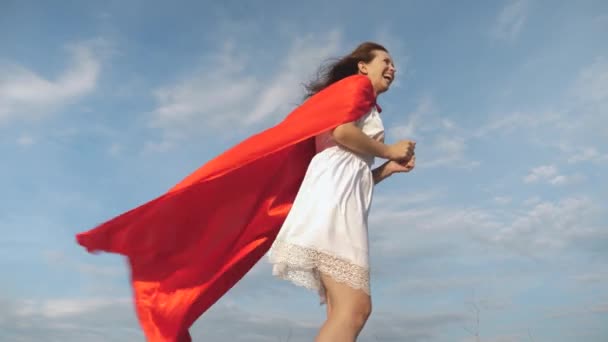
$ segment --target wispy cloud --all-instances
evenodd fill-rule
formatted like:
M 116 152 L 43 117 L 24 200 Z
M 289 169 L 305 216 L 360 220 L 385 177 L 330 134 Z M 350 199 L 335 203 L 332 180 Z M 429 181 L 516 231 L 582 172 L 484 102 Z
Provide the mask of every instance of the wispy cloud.
M 596 163 L 608 161 L 608 153 L 603 153 L 599 151 L 596 147 L 590 146 L 573 146 L 570 144 L 563 143 L 559 145 L 559 149 L 566 155 L 567 162 L 570 164 L 576 164 L 586 162 L 592 162 Z
M 416 107 L 413 112 L 409 113 L 405 122 L 397 123 L 393 128 L 389 128 L 388 133 L 392 139 L 409 139 L 423 141 L 417 147 L 417 163 L 419 168 L 427 168 L 445 166 L 455 168 L 461 168 L 470 169 L 479 166 L 479 161 L 475 161 L 469 160 L 466 155 L 467 143 L 467 136 L 463 130 L 450 120 L 438 114 L 438 105 L 434 99 L 427 95 L 420 98 Z
M 559 110 L 553 110 L 554 104 L 546 105 L 536 109 L 520 109 L 494 115 L 485 123 L 473 130 L 473 137 L 479 139 L 493 139 L 497 136 L 504 137 L 515 137 L 520 141 L 524 139 L 528 142 L 538 147 L 556 149 L 560 152 L 560 160 L 562 164 L 597 163 L 604 163 L 608 161 L 608 153 L 602 149 L 608 142 L 608 118 L 605 114 L 608 108 L 608 64 L 604 57 L 598 57 L 589 65 L 582 67 L 565 92 L 554 96 L 562 98 L 563 103 L 559 105 Z M 575 175 L 564 178 L 554 174 L 553 184 L 562 184 L 571 181 L 580 181 L 583 176 Z M 528 181 L 535 182 L 542 174 L 558 172 L 548 167 L 536 170 L 539 174 L 531 174 L 527 176 Z
M 186 76 L 175 84 L 163 87 L 154 92 L 159 106 L 152 112 L 151 127 L 162 129 L 163 137 L 162 141 L 152 143 L 155 148 L 161 150 L 172 147 L 173 142 L 189 137 L 197 132 L 218 128 L 230 122 L 237 124 L 242 123 L 242 118 L 247 107 L 253 102 L 257 89 L 261 86 L 256 79 L 245 71 L 246 66 L 243 51 L 238 51 L 233 43 L 227 41 L 223 47 L 212 54 L 195 70 L 188 71 Z
M 95 52 L 96 44 L 86 43 L 67 45 L 66 49 L 70 56 L 71 62 L 56 80 L 50 80 L 26 67 L 12 63 L 0 64 L 0 124 L 5 124 L 12 121 L 21 120 L 25 121 L 39 119 L 54 110 L 64 105 L 68 104 L 89 93 L 96 87 L 101 68 L 101 63 Z
M 141 333 L 137 328 L 136 321 L 130 298 L 108 298 L 81 299 L 77 298 L 34 300 L 0 299 L 0 338 L 4 340 L 30 342 L 42 340 L 55 341 L 106 341 L 110 339 L 120 341 L 137 340 L 142 338 Z
M 591 312 L 599 314 L 603 314 L 608 313 L 608 302 L 603 302 L 605 303 L 600 303 L 595 305 L 591 308 Z
M 250 57 L 253 52 L 235 48 L 237 44 L 232 41 L 226 43 L 194 70 L 188 70 L 185 77 L 173 84 L 158 89 L 155 93 L 158 105 L 152 113 L 151 122 L 152 127 L 161 129 L 163 137 L 161 141 L 152 142 L 147 145 L 152 149 L 159 150 L 171 149 L 175 141 L 187 138 L 205 131 L 223 129 L 227 127 L 240 128 L 261 123 L 285 115 L 300 102 L 303 92 L 302 82 L 315 72 L 319 64 L 328 57 L 337 54 L 341 39 L 339 32 L 335 31 L 323 37 L 310 35 L 295 39 L 287 51 L 277 51 L 274 56 L 276 71 L 261 75 L 258 70 L 251 70 L 255 65 Z
M 587 315 L 598 314 L 603 315 L 608 313 L 608 301 L 590 303 L 584 306 L 579 306 L 559 307 L 551 309 L 547 314 L 548 317 L 553 318 L 557 318 L 575 316 Z
M 553 185 L 563 185 L 568 184 L 582 180 L 584 176 L 578 175 L 567 176 L 559 173 L 558 168 L 554 165 L 543 165 L 531 169 L 529 174 L 523 178 L 525 183 L 539 183 L 537 182 L 547 183 Z
M 537 182 L 541 180 L 545 180 L 552 184 L 558 184 L 562 179 L 563 181 L 563 176 L 558 175 L 557 168 L 552 165 L 548 165 L 544 166 L 541 166 L 533 168 L 530 173 L 523 179 L 527 183 L 532 183 Z
M 19 316 L 23 317 L 39 315 L 48 318 L 60 318 L 70 316 L 76 316 L 98 310 L 105 307 L 119 305 L 121 306 L 130 304 L 133 301 L 129 298 L 95 298 L 93 299 L 51 299 L 39 301 L 31 300 L 23 301 L 21 307 L 16 313 Z
M 558 124 L 563 118 L 563 114 L 554 111 L 532 112 L 515 111 L 513 112 L 494 116 L 486 123 L 477 128 L 473 134 L 474 137 L 481 138 L 490 136 L 493 134 L 500 133 L 502 134 L 516 132 L 521 135 L 521 129 L 530 130 L 538 127 Z
M 374 197 L 374 206 L 382 208 L 407 207 L 415 205 L 425 205 L 444 196 L 440 190 L 428 190 L 426 191 L 416 192 L 404 194 L 394 195 L 378 195 Z
M 131 298 L 104 297 L 100 298 L 82 299 L 74 298 L 38 300 L 28 300 L 0 299 L 0 338 L 13 341 L 37 341 L 41 340 L 82 341 L 126 341 L 141 340 L 143 336 L 137 323 Z M 190 331 L 195 340 L 251 342 L 281 341 L 300 342 L 309 341 L 315 337 L 319 327 L 318 319 L 310 319 L 296 313 L 290 317 L 262 310 L 251 312 L 237 305 L 231 304 L 226 299 L 222 299 L 194 324 Z M 379 311 L 373 315 L 362 334 L 362 339 L 425 341 L 434 336 L 438 336 L 444 328 L 466 321 L 466 315 L 458 312 L 445 312 L 437 311 L 424 314 L 413 314 Z
M 604 57 L 598 57 L 592 64 L 582 69 L 573 87 L 573 93 L 581 100 L 586 102 L 600 104 L 604 105 L 608 104 L 608 60 Z
M 35 143 L 35 139 L 32 136 L 24 134 L 25 135 L 21 135 L 17 140 L 17 144 L 21 146 L 29 146 L 34 144 Z
M 501 223 L 501 227 L 490 234 L 485 234 L 488 240 L 507 246 L 516 250 L 532 252 L 542 250 L 544 254 L 550 255 L 552 251 L 559 250 L 573 244 L 582 243 L 596 239 L 606 239 L 605 234 L 602 227 L 598 225 L 596 219 L 601 211 L 597 204 L 588 197 L 572 197 L 554 201 L 539 202 L 521 214 L 512 216 L 508 221 Z
M 498 204 L 501 205 L 506 205 L 510 203 L 511 203 L 512 199 L 511 197 L 505 196 L 497 196 L 492 199 Z
M 495 38 L 503 40 L 513 41 L 518 37 L 526 21 L 528 13 L 529 5 L 528 0 L 511 0 L 506 6 L 502 8 L 491 31 L 491 35 Z
M 481 208 L 461 208 L 449 206 L 399 207 L 377 208 L 372 214 L 371 218 L 373 225 L 384 229 L 375 231 L 373 236 L 375 245 L 383 257 L 396 257 L 407 258 L 409 252 L 416 253 L 415 247 L 427 246 L 444 250 L 461 246 L 463 239 L 469 243 L 477 241 L 489 246 L 493 245 L 503 247 L 521 255 L 550 255 L 554 252 L 568 247 L 581 248 L 594 241 L 606 241 L 607 237 L 598 220 L 602 211 L 598 203 L 587 197 L 569 197 L 552 201 L 538 200 L 526 203 L 519 209 L 511 210 L 507 212 Z M 403 241 L 416 241 L 416 246 L 404 245 Z M 430 232 L 434 232 L 432 240 L 425 238 Z M 437 233 L 448 240 L 437 239 Z
M 283 115 L 297 104 L 302 94 L 302 89 L 301 85 L 302 81 L 308 79 L 311 75 L 324 60 L 330 57 L 337 56 L 341 42 L 341 34 L 337 31 L 332 31 L 320 41 L 315 36 L 311 35 L 296 39 L 285 57 L 280 58 L 279 71 L 268 84 L 264 86 L 264 90 L 260 94 L 259 98 L 255 107 L 247 118 L 247 123 L 253 123 L 258 122 L 273 116 Z
M 491 336 L 485 336 L 483 339 L 484 342 L 512 342 L 531 341 L 535 341 L 526 333 L 515 333 L 499 335 Z M 466 338 L 461 342 L 476 342 L 480 340 L 475 337 L 471 336 L 471 337 Z
M 73 257 L 71 257 L 60 251 L 55 250 L 53 251 L 48 251 L 44 253 L 45 261 L 50 265 L 54 267 L 66 268 L 72 270 L 97 277 L 116 277 L 125 275 L 125 271 L 123 267 L 115 266 L 105 266 L 90 264 Z
M 574 128 L 571 141 L 576 141 L 575 138 L 585 138 L 589 141 L 593 138 L 595 146 L 605 146 L 608 142 L 608 106 L 608 56 L 603 55 L 598 57 L 589 65 L 581 68 L 577 79 L 572 85 L 570 95 L 573 99 L 569 120 Z
M 451 137 L 445 136 L 438 136 L 432 146 L 435 157 L 427 161 L 420 161 L 420 167 L 432 167 L 447 166 L 455 168 L 460 168 L 471 169 L 480 165 L 480 161 L 475 161 L 467 160 L 466 155 L 466 140 L 462 137 L 455 136 Z
M 367 324 L 361 335 L 361 340 L 392 341 L 408 341 L 417 342 L 433 340 L 439 337 L 442 331 L 456 325 L 462 324 L 467 318 L 466 314 L 455 311 L 450 312 L 433 312 L 426 314 L 413 314 L 403 313 L 381 312 L 375 313 Z
M 406 138 L 409 139 L 417 139 L 420 135 L 421 125 L 424 125 L 428 116 L 435 114 L 436 110 L 436 106 L 433 100 L 430 96 L 424 96 L 419 101 L 414 111 L 408 114 L 407 116 L 406 122 L 397 124 L 389 129 L 389 133 L 392 137 L 400 139 Z
M 411 275 L 405 279 L 402 279 L 396 282 L 394 286 L 394 292 L 403 293 L 410 295 L 432 294 L 452 292 L 458 289 L 472 289 L 483 283 L 487 283 L 490 279 L 484 275 L 468 276 L 470 275 L 460 276 L 439 274 L 431 277 L 427 276 L 417 276 Z
M 580 274 L 573 277 L 576 281 L 582 284 L 606 283 L 608 283 L 608 273 L 604 272 L 592 272 L 594 273 L 590 273 Z

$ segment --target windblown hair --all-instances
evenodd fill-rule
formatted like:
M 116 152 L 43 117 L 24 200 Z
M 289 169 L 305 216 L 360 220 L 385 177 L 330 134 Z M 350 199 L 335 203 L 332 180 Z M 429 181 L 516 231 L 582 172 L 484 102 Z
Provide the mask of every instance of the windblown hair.
M 379 50 L 388 52 L 384 46 L 373 42 L 364 42 L 358 46 L 349 54 L 340 58 L 330 60 L 328 64 L 322 65 L 318 70 L 316 79 L 313 80 L 307 84 L 305 84 L 306 93 L 304 98 L 307 99 L 332 84 L 346 77 L 354 75 L 358 73 L 358 63 L 362 61 L 368 64 L 375 56 L 374 50 Z

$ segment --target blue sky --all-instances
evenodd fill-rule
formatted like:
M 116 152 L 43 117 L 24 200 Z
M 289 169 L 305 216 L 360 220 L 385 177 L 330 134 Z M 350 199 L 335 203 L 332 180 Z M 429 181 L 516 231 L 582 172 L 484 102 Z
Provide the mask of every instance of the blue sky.
M 389 142 L 408 137 L 417 140 L 418 167 L 411 174 L 395 176 L 378 186 L 371 216 L 372 294 L 375 309 L 360 341 L 474 341 L 477 332 L 483 342 L 542 341 L 605 341 L 608 337 L 608 226 L 608 182 L 608 83 L 608 4 L 603 1 L 513 1 L 363 1 L 303 2 L 277 1 L 171 2 L 138 1 L 70 2 L 0 1 L 0 186 L 5 194 L 0 209 L 0 267 L 4 270 L 0 287 L 0 339 L 14 341 L 143 341 L 132 310 L 127 270 L 120 255 L 91 255 L 75 244 L 73 235 L 161 194 L 200 165 L 251 134 L 275 124 L 300 102 L 305 83 L 325 59 L 346 53 L 361 41 L 374 40 L 386 45 L 398 65 L 398 81 L 380 99 Z M 314 294 L 273 278 L 266 258 L 192 327 L 195 341 L 311 341 L 325 314 Z

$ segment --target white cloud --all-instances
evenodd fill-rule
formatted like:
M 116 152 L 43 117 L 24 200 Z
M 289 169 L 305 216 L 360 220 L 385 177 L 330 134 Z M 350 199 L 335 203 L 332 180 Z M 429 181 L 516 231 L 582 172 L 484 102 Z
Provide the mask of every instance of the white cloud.
M 111 144 L 107 151 L 109 155 L 115 157 L 119 156 L 122 152 L 124 148 L 124 146 L 119 143 L 114 142 L 114 143 Z
M 404 206 L 378 207 L 372 213 L 370 219 L 374 227 L 382 227 L 374 230 L 372 237 L 380 257 L 407 258 L 414 254 L 419 254 L 421 248 L 440 249 L 445 252 L 451 248 L 461 248 L 463 244 L 477 241 L 486 246 L 504 247 L 520 255 L 550 256 L 556 251 L 566 248 L 582 248 L 592 251 L 588 246 L 606 241 L 606 235 L 598 220 L 602 212 L 601 207 L 589 197 L 568 197 L 560 200 L 550 201 L 535 200 L 526 202 L 521 208 L 507 211 L 470 207 L 461 208 L 450 206 L 440 206 L 429 204 L 417 207 Z M 407 242 L 415 240 L 415 245 Z M 432 233 L 433 238 L 427 238 Z
M 87 299 L 74 298 L 35 300 L 1 299 L 0 318 L 0 336 L 1 340 L 26 342 L 44 340 L 49 341 L 106 341 L 110 340 L 121 341 L 141 340 L 142 336 L 136 325 L 136 320 L 131 298 L 122 298 L 108 297 Z
M 245 62 L 242 53 L 237 51 L 233 43 L 227 42 L 222 48 L 212 55 L 196 70 L 188 72 L 188 76 L 175 84 L 160 88 L 154 92 L 159 106 L 152 112 L 151 126 L 162 130 L 167 141 L 151 143 L 151 148 L 162 149 L 170 147 L 172 141 L 181 139 L 205 129 L 213 129 L 224 128 L 230 124 L 240 124 L 248 106 L 250 106 L 260 86 L 259 82 L 252 76 L 245 73 Z
M 512 199 L 510 197 L 506 196 L 497 196 L 493 198 L 495 199 L 494 200 L 497 204 L 501 205 L 505 205 L 511 203 Z
M 271 57 L 278 63 L 265 66 L 270 72 L 262 74 L 258 71 L 250 68 L 256 66 L 251 57 L 254 52 L 239 50 L 233 42 L 227 42 L 193 71 L 188 71 L 186 76 L 174 84 L 160 88 L 154 93 L 159 106 L 152 112 L 151 126 L 162 130 L 162 141 L 147 142 L 147 150 L 164 151 L 170 149 L 176 141 L 194 136 L 210 130 L 216 133 L 231 128 L 230 132 L 247 126 L 275 120 L 284 116 L 300 103 L 304 90 L 302 83 L 315 72 L 322 61 L 328 57 L 338 53 L 341 39 L 339 32 L 333 32 L 321 38 L 311 35 L 295 39 L 287 52 L 278 51 Z M 275 73 L 271 72 L 272 65 L 277 68 Z
M 433 115 L 436 110 L 436 105 L 430 96 L 424 96 L 419 101 L 415 110 L 407 115 L 407 121 L 404 123 L 395 125 L 389 129 L 389 134 L 396 139 L 417 139 L 420 135 L 421 126 L 425 124 L 429 116 Z
M 583 306 L 579 305 L 578 306 L 558 307 L 550 309 L 546 316 L 553 318 L 557 318 L 575 316 L 579 316 L 594 314 L 603 315 L 608 313 L 608 301 L 598 302 L 597 301 Z
M 527 199 L 523 201 L 523 205 L 526 206 L 532 206 L 537 204 L 541 202 L 541 200 L 538 196 L 534 196 L 534 197 L 527 198 Z
M 528 9 L 529 5 L 527 0 L 511 0 L 500 12 L 492 29 L 491 34 L 494 38 L 511 41 L 517 38 L 521 31 L 525 23 L 528 13 Z
M 521 134 L 521 129 L 531 130 L 538 127 L 545 127 L 549 125 L 554 125 L 563 121 L 563 113 L 551 111 L 531 112 L 513 111 L 512 113 L 497 115 L 490 119 L 490 121 L 477 129 L 473 134 L 474 137 L 480 138 L 490 136 L 496 132 L 505 133 L 518 132 L 516 133 Z
M 166 139 L 159 141 L 149 141 L 145 143 L 144 148 L 144 152 L 150 152 L 154 153 L 165 152 L 171 149 L 176 146 L 175 138 L 176 139 L 178 139 L 178 137 L 173 138 L 173 139 L 166 137 L 164 138 Z M 171 135 L 170 132 L 169 135 Z
M 466 155 L 467 140 L 466 133 L 452 121 L 437 114 L 438 106 L 431 96 L 426 95 L 420 98 L 415 110 L 407 115 L 406 121 L 388 129 L 388 135 L 393 139 L 409 139 L 417 141 L 416 152 L 417 150 L 417 167 L 422 168 L 427 168 L 445 166 L 455 168 L 460 168 L 471 169 L 480 165 L 480 161 L 473 161 L 468 159 Z
M 608 273 L 604 272 L 595 272 L 591 273 L 588 273 L 576 275 L 573 278 L 578 282 L 582 284 L 606 283 L 608 283 Z
M 394 286 L 397 293 L 417 295 L 424 294 L 435 294 L 443 292 L 444 293 L 458 289 L 471 289 L 475 288 L 480 284 L 486 283 L 491 280 L 485 275 L 469 276 L 456 276 L 442 274 L 430 277 L 428 276 L 422 276 L 410 275 L 406 278 L 400 278 Z
M 553 165 L 544 165 L 546 166 L 541 166 L 533 168 L 530 173 L 523 179 L 527 183 L 532 183 L 537 182 L 541 180 L 551 180 L 555 178 L 558 172 L 556 167 Z
M 0 299 L 0 337 L 4 340 L 30 342 L 43 340 L 56 341 L 127 341 L 140 340 L 144 337 L 137 322 L 131 298 L 100 298 L 82 299 L 68 298 L 64 299 L 30 300 Z M 314 320 L 288 308 L 275 307 L 269 310 L 258 310 L 251 312 L 229 302 L 224 298 L 195 322 L 190 331 L 194 340 L 249 342 L 284 341 L 297 342 L 312 341 L 320 326 L 323 313 L 316 312 Z M 378 311 L 373 315 L 362 333 L 362 339 L 379 338 L 393 340 L 424 341 L 439 334 L 444 328 L 465 321 L 466 315 L 455 312 L 434 312 L 423 314 L 409 314 Z
M 593 141 L 593 145 L 598 146 L 603 146 L 608 145 L 608 58 L 602 56 L 595 59 L 593 63 L 581 69 L 577 79 L 573 84 L 569 95 L 572 97 L 572 107 L 569 112 L 570 116 L 568 120 L 573 127 L 570 140 L 578 143 L 582 139 L 589 141 Z M 605 154 L 600 157 L 605 159 L 608 156 Z
M 603 29 L 607 27 L 608 27 L 608 14 L 604 13 L 599 13 L 591 20 L 598 29 Z
M 485 336 L 481 340 L 484 342 L 514 342 L 531 341 L 535 341 L 527 335 L 523 333 L 511 333 L 513 334 L 508 334 L 492 336 Z M 466 338 L 461 342 L 476 342 L 481 341 L 475 337 L 471 336 L 471 337 Z
M 334 31 L 329 33 L 322 41 L 318 41 L 317 37 L 310 35 L 296 39 L 285 57 L 279 59 L 284 62 L 279 63 L 279 73 L 266 85 L 265 85 L 254 108 L 247 118 L 247 123 L 253 123 L 258 122 L 273 116 L 283 116 L 294 107 L 302 97 L 302 93 L 301 82 L 309 77 L 318 67 L 321 63 L 329 57 L 336 56 L 339 52 L 341 37 L 340 32 Z
M 474 160 L 469 160 L 466 155 L 467 144 L 465 138 L 457 136 L 437 135 L 435 141 L 431 146 L 429 156 L 427 160 L 423 159 L 423 157 L 418 157 L 417 162 L 422 168 L 441 167 L 446 167 L 468 169 L 472 169 L 478 167 L 482 162 Z
M 60 318 L 70 316 L 76 316 L 92 312 L 107 307 L 118 305 L 123 306 L 128 305 L 133 301 L 129 298 L 95 298 L 91 299 L 56 299 L 36 301 L 32 300 L 25 301 L 21 303 L 20 309 L 16 312 L 17 316 L 23 317 L 39 315 L 48 318 Z
M 410 341 L 414 342 L 434 340 L 441 336 L 443 331 L 455 325 L 460 325 L 466 320 L 467 316 L 462 312 L 433 312 L 425 314 L 392 313 L 384 312 L 373 313 L 365 328 L 361 334 L 361 340 L 370 341 Z
M 573 92 L 579 99 L 586 102 L 606 105 L 608 102 L 608 60 L 605 58 L 599 57 L 590 65 L 582 69 L 574 85 Z
M 603 302 L 605 303 L 600 303 L 595 305 L 591 307 L 591 312 L 594 313 L 600 314 L 604 314 L 608 313 L 608 302 Z
M 34 144 L 35 142 L 34 138 L 32 136 L 28 135 L 21 135 L 17 140 L 17 144 L 21 146 L 29 146 Z
M 608 63 L 604 57 L 599 57 L 591 64 L 582 68 L 565 93 L 554 95 L 562 98 L 563 102 L 559 104 L 554 104 L 538 109 L 521 109 L 501 114 L 492 115 L 488 122 L 473 130 L 473 137 L 483 139 L 500 137 L 512 137 L 518 141 L 525 139 L 538 147 L 558 149 L 561 153 L 560 158 L 563 163 L 573 164 L 585 162 L 600 163 L 608 161 L 608 153 L 602 149 L 608 142 L 608 117 L 606 113 L 608 106 Z M 584 179 L 579 174 L 563 178 L 556 174 L 553 184 L 558 184 L 575 182 Z M 552 109 L 554 105 L 560 108 L 556 110 Z
M 71 62 L 60 76 L 55 80 L 50 80 L 23 66 L 12 64 L 0 64 L 0 124 L 18 120 L 34 120 L 43 117 L 50 112 L 79 98 L 91 92 L 95 87 L 100 74 L 101 65 L 95 53 L 95 44 L 87 43 L 70 45 L 66 47 L 71 57 Z
M 454 137 L 438 136 L 433 146 L 435 152 L 439 155 L 436 159 L 426 162 L 420 162 L 421 166 L 428 167 L 448 165 L 455 166 L 463 159 L 464 153 L 466 147 L 465 140 L 460 137 Z
M 65 268 L 96 277 L 100 280 L 103 278 L 108 278 L 120 276 L 124 276 L 127 272 L 124 267 L 114 266 L 97 265 L 84 262 L 78 259 L 68 256 L 65 252 L 54 250 L 56 251 L 48 251 L 43 254 L 47 263 L 54 267 L 61 268 Z
M 566 156 L 567 154 L 567 163 L 574 164 L 584 162 L 601 162 L 608 161 L 608 154 L 600 153 L 596 147 L 588 146 L 578 147 L 572 146 L 569 144 L 561 144 L 559 147 Z
M 427 190 L 429 191 L 414 192 L 414 193 L 406 191 L 401 195 L 375 195 L 373 200 L 375 207 L 381 208 L 408 207 L 413 205 L 429 203 L 432 200 L 442 197 L 442 193 L 437 190 Z
M 553 165 L 544 165 L 533 168 L 528 175 L 524 177 L 524 183 L 533 183 L 542 182 L 547 183 L 553 185 L 564 185 L 583 180 L 583 176 L 578 174 L 570 176 L 566 176 L 559 173 L 557 167 Z
M 603 231 L 595 220 L 601 211 L 595 202 L 585 197 L 574 197 L 552 202 L 540 202 L 521 214 L 512 216 L 508 221 L 501 223 L 501 227 L 490 234 L 484 234 L 488 240 L 519 250 L 545 254 L 549 255 L 551 251 L 555 251 L 576 243 L 580 243 L 584 240 L 589 241 L 596 239 L 605 239 Z

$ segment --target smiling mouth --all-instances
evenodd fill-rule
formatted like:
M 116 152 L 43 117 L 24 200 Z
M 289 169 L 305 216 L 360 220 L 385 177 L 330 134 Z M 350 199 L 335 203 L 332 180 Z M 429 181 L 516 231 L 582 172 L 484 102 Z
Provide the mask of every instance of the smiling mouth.
M 388 75 L 384 75 L 383 77 L 389 84 L 392 83 L 393 79 L 392 77 Z

